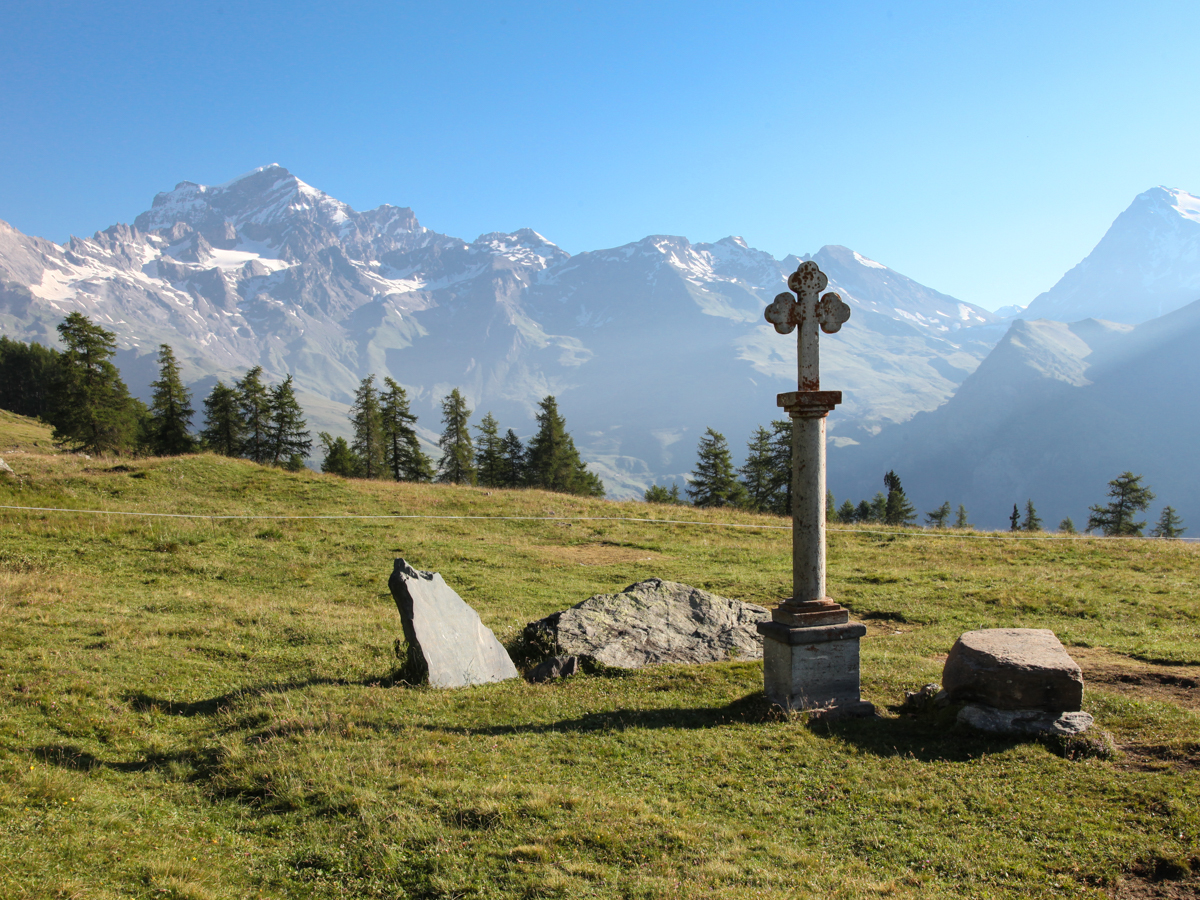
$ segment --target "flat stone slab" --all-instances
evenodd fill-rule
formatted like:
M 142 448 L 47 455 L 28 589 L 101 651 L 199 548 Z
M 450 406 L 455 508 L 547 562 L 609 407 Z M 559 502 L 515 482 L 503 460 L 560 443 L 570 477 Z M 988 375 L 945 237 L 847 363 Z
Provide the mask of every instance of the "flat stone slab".
M 988 629 L 964 633 L 952 647 L 943 670 L 942 684 L 951 702 L 972 702 L 1003 710 L 1039 710 L 1058 713 L 1081 710 L 1083 682 L 1081 669 L 1069 655 L 1053 632 L 1045 629 Z
M 1090 714 L 1080 711 L 1067 712 L 1059 714 L 1036 709 L 1014 710 L 1003 710 L 976 704 L 969 704 L 960 710 L 957 720 L 981 731 L 999 734 L 1071 736 L 1085 732 L 1093 725 L 1094 719 Z
M 687 585 L 654 578 L 631 585 L 618 593 L 596 595 L 572 607 L 525 626 L 524 636 L 528 642 L 558 656 L 572 655 L 608 666 L 630 668 L 669 663 L 695 664 L 735 659 L 761 659 L 763 646 L 754 626 L 770 619 L 770 613 L 763 607 L 714 595 Z
M 402 559 L 397 559 L 388 584 L 401 616 L 405 639 L 409 644 L 409 663 L 424 669 L 429 684 L 436 687 L 459 687 L 500 681 L 518 677 L 518 673 L 508 653 L 482 621 L 476 612 L 453 591 L 438 573 L 418 571 Z

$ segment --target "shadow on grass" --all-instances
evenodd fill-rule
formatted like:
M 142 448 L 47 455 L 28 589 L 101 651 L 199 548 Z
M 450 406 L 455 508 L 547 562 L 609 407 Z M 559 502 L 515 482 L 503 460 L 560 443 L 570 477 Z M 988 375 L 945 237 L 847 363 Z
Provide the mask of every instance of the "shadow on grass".
M 180 717 L 210 716 L 231 708 L 241 701 L 266 695 L 301 690 L 316 686 L 373 687 L 387 688 L 408 685 L 403 669 L 398 669 L 384 676 L 357 680 L 322 677 L 267 683 L 238 689 L 218 696 L 189 702 L 164 699 L 139 691 L 125 692 L 120 699 L 138 712 L 155 712 Z
M 212 771 L 220 762 L 216 751 L 207 749 L 183 751 L 169 754 L 149 754 L 143 759 L 126 762 L 117 762 L 102 760 L 89 752 L 72 745 L 42 745 L 29 749 L 32 754 L 46 764 L 75 771 L 90 771 L 102 768 L 120 772 L 131 773 L 159 770 L 182 765 L 195 773 L 206 773 Z

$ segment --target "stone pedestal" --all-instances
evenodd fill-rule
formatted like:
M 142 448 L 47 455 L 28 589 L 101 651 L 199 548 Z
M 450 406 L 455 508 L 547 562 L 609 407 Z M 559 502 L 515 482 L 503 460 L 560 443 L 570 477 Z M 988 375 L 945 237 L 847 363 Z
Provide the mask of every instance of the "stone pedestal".
M 860 677 L 859 640 L 867 632 L 864 625 L 843 620 L 842 624 L 795 627 L 776 621 L 760 623 L 757 628 L 764 639 L 764 683 L 767 699 L 787 710 L 817 710 L 829 715 L 865 716 L 873 714 L 874 706 L 860 698 Z

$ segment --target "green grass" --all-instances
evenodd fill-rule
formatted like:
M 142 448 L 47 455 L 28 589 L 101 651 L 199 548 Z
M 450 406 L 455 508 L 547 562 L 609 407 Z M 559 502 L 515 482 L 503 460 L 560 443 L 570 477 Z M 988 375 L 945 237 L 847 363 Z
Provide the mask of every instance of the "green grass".
M 514 642 L 523 624 L 586 598 L 655 575 L 766 605 L 789 593 L 790 535 L 782 530 L 602 522 L 438 520 L 186 520 L 0 511 L 0 897 L 347 897 L 1107 897 L 1123 875 L 1140 866 L 1180 875 L 1200 858 L 1197 713 L 1186 705 L 1090 685 L 1084 705 L 1130 754 L 1112 759 L 1065 760 L 1040 743 L 986 738 L 945 719 L 901 717 L 891 711 L 907 691 L 939 678 L 944 653 L 964 629 L 1008 625 L 1053 628 L 1069 647 L 1105 648 L 1111 658 L 1187 671 L 1200 664 L 1199 549 L 1176 542 L 1030 541 L 838 531 L 830 535 L 830 592 L 871 627 L 863 643 L 863 695 L 881 708 L 882 719 L 825 726 L 775 714 L 761 699 L 761 665 L 744 662 L 580 676 L 555 685 L 512 682 L 450 692 L 397 682 L 399 619 L 386 585 L 396 548 L 416 567 L 440 571 L 504 642 Z M 261 515 L 633 516 L 778 526 L 771 517 L 587 500 L 543 493 L 351 482 L 208 456 L 171 460 L 94 459 L 22 453 L 6 457 L 18 475 L 0 478 L 0 504 L 78 509 Z M 23 419 L 18 449 L 49 438 Z M 1161 765 L 1134 764 L 1137 747 L 1154 748 Z

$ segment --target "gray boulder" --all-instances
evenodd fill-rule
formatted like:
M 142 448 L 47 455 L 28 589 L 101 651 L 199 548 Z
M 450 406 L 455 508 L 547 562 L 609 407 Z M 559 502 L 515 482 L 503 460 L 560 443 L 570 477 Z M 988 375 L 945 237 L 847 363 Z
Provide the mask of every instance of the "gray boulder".
M 669 663 L 703 663 L 732 659 L 761 659 L 763 646 L 754 626 L 771 618 L 766 608 L 718 596 L 689 586 L 655 578 L 631 585 L 620 593 L 596 595 L 572 607 L 525 626 L 524 640 L 548 654 L 578 656 L 610 667 L 632 668 Z
M 408 648 L 408 662 L 415 675 L 436 687 L 458 687 L 499 681 L 517 677 L 518 673 L 507 652 L 473 609 L 449 587 L 438 573 L 417 571 L 402 559 L 396 559 L 389 586 L 399 611 Z
M 1068 654 L 1052 631 L 1044 629 L 988 629 L 964 633 L 952 647 L 944 667 L 942 684 L 951 702 L 975 702 L 1000 710 L 1039 710 L 1058 713 L 1081 710 L 1084 682 L 1080 668 Z
M 578 672 L 578 657 L 574 656 L 551 657 L 543 661 L 530 672 L 527 677 L 530 682 L 539 683 L 568 677 Z
M 1027 735 L 1055 735 L 1065 737 L 1080 734 L 1088 730 L 1094 723 L 1093 717 L 1086 712 L 1076 711 L 1059 714 L 1037 709 L 1013 710 L 1003 710 L 976 704 L 970 704 L 959 710 L 957 720 L 985 732 L 1000 734 Z

